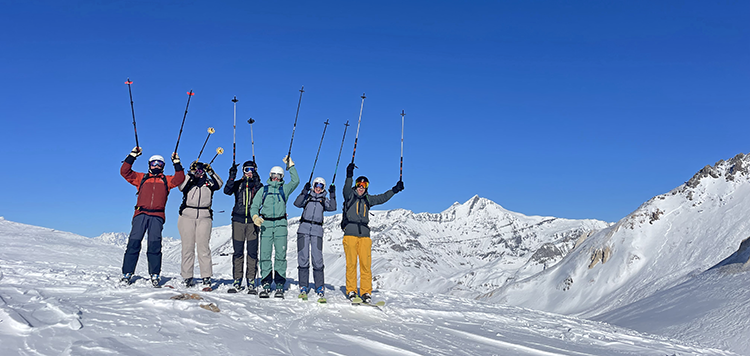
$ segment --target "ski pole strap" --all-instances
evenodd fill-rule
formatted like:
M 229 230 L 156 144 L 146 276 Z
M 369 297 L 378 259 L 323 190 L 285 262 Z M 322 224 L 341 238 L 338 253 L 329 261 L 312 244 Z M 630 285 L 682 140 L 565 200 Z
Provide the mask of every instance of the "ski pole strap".
M 323 222 L 318 222 L 310 220 L 304 219 L 305 218 L 300 218 L 300 222 L 303 223 L 308 223 L 317 225 L 322 226 L 323 224 Z
M 149 212 L 162 213 L 166 211 L 163 209 L 149 209 L 144 207 L 136 206 L 135 205 L 135 210 L 138 211 Z

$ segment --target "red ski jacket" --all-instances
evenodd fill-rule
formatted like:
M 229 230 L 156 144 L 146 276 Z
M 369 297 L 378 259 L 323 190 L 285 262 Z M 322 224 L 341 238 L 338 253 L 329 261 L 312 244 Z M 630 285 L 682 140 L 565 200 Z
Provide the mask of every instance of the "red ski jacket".
M 131 184 L 139 188 L 138 196 L 134 216 L 141 214 L 145 214 L 154 216 L 158 216 L 165 220 L 164 210 L 167 202 L 169 190 L 178 186 L 185 180 L 185 174 L 183 168 L 180 163 L 173 164 L 176 173 L 172 176 L 162 174 L 154 175 L 148 174 L 148 178 L 144 181 L 147 174 L 133 171 L 132 165 L 136 158 L 128 155 L 121 168 L 121 175 Z

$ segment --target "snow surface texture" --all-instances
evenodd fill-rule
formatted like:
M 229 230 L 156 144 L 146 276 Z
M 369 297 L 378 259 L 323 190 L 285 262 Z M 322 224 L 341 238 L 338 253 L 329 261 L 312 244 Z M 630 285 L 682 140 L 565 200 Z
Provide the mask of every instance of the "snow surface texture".
M 719 161 L 713 166 L 706 166 L 689 181 L 668 193 L 654 197 L 622 220 L 588 238 L 556 265 L 534 276 L 502 287 L 485 295 L 486 300 L 551 312 L 600 320 L 626 327 L 750 354 L 750 310 L 747 304 L 750 299 L 750 275 L 748 271 L 748 237 L 750 233 L 750 179 L 750 156 L 740 154 L 728 161 Z
M 198 292 L 199 288 L 182 289 L 178 275 L 179 265 L 173 257 L 165 258 L 164 273 L 167 284 L 176 288 L 153 289 L 146 279 L 140 279 L 130 286 L 124 287 L 118 285 L 123 248 L 112 243 L 47 229 L 0 220 L 0 329 L 0 355 L 151 355 L 196 355 L 205 353 L 275 355 L 428 355 L 737 355 L 730 351 L 703 347 L 664 337 L 644 334 L 604 323 L 450 296 L 435 298 L 433 294 L 382 289 L 375 292 L 375 298 L 389 303 L 381 309 L 352 306 L 340 291 L 340 279 L 332 278 L 328 293 L 329 304 L 299 301 L 292 293 L 282 300 L 262 300 L 246 294 L 228 294 L 224 284 L 215 292 Z M 170 298 L 184 292 L 198 294 L 202 299 L 175 300 Z M 143 276 L 145 255 L 137 270 Z M 179 241 L 167 241 L 166 245 L 174 248 Z

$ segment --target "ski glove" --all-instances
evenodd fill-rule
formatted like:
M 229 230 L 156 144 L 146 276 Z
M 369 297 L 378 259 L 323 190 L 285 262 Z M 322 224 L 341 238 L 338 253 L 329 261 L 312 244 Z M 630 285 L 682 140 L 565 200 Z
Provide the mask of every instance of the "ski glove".
M 353 173 L 355 168 L 356 167 L 354 163 L 350 163 L 347 167 L 346 169 L 347 175 L 346 177 L 348 178 L 352 178 L 353 177 Z
M 171 157 L 173 164 L 177 164 L 180 163 L 180 159 L 177 153 L 175 152 L 174 152 Z
M 398 181 L 394 187 L 393 186 L 392 190 L 394 194 L 399 192 L 403 190 L 404 188 L 404 186 L 403 181 Z
M 303 190 L 306 193 L 310 191 L 311 187 L 311 186 L 310 182 L 306 182 L 304 187 Z
M 264 221 L 265 220 L 261 217 L 257 215 L 254 215 L 252 218 L 253 221 L 256 226 L 260 227 Z
M 208 174 L 212 174 L 213 172 L 213 170 L 211 166 L 209 166 L 211 165 L 207 163 L 205 164 L 204 165 L 204 171 L 208 173 Z
M 286 169 L 288 170 L 295 165 L 290 156 L 286 156 L 282 161 L 286 164 Z
M 142 149 L 139 147 L 134 147 L 132 151 L 131 151 L 129 155 L 135 158 L 136 158 L 142 154 Z
M 330 195 L 331 193 L 331 196 L 332 198 L 335 192 L 335 187 L 334 185 L 330 185 L 329 190 Z
M 229 175 L 233 180 L 236 176 L 238 171 L 238 168 L 236 168 L 240 165 L 235 163 L 235 164 L 232 165 L 229 170 Z

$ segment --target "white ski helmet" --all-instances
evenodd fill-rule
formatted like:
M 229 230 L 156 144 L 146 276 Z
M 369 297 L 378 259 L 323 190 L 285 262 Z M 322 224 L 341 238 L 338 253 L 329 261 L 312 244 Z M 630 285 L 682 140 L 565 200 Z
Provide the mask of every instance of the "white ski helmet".
M 165 162 L 164 158 L 160 155 L 154 155 L 149 158 L 149 163 L 153 161 L 158 161 Z
M 313 181 L 313 183 L 312 185 L 314 189 L 315 185 L 319 183 L 323 185 L 323 189 L 325 189 L 326 183 L 324 178 L 320 177 L 316 177 Z
M 284 176 L 284 171 L 282 167 L 278 166 L 273 166 L 270 171 L 270 175 L 276 174 L 280 174 L 282 180 Z

